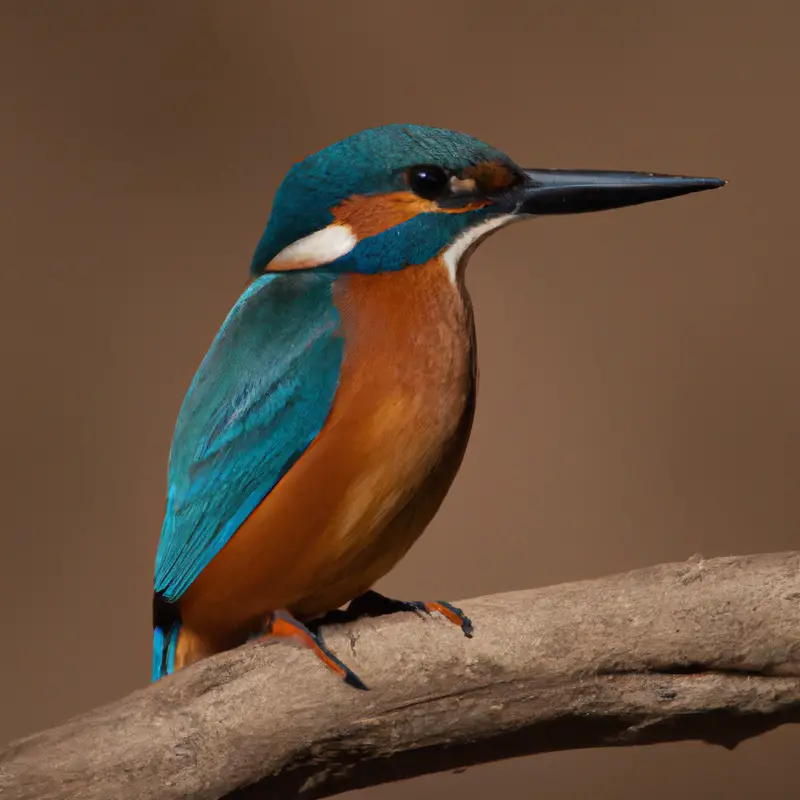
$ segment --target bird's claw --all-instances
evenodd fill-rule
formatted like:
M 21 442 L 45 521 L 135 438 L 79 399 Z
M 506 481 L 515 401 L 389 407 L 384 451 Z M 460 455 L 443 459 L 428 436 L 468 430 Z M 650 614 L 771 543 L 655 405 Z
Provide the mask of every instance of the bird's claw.
M 285 611 L 279 611 L 271 613 L 264 628 L 264 637 L 292 638 L 311 650 L 327 668 L 343 679 L 345 683 L 355 688 L 364 690 L 368 688 L 358 676 L 328 649 L 318 631 L 313 631 Z
M 373 590 L 369 590 L 351 601 L 345 610 L 338 610 L 330 612 L 313 623 L 313 629 L 318 631 L 321 626 L 351 622 L 363 617 L 377 617 L 399 612 L 414 612 L 427 615 L 438 613 L 450 622 L 458 626 L 467 637 L 471 639 L 474 629 L 471 620 L 457 607 L 444 601 L 404 601 L 386 597 Z

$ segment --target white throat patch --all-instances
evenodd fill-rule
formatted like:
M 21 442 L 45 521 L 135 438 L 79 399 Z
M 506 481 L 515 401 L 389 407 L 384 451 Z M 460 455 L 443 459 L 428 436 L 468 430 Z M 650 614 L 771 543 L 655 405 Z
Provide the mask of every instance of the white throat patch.
M 270 263 L 269 268 L 276 271 L 315 267 L 330 263 L 352 251 L 359 241 L 352 229 L 346 224 L 334 223 L 288 245 L 275 256 Z M 508 214 L 492 218 L 463 232 L 442 252 L 442 258 L 452 282 L 456 284 L 460 270 L 466 265 L 461 263 L 472 247 L 495 230 L 520 219 L 518 215 Z
M 508 214 L 492 218 L 480 224 L 468 229 L 459 236 L 453 242 L 442 254 L 442 258 L 452 282 L 456 284 L 460 269 L 464 266 L 461 261 L 473 245 L 477 243 L 491 232 L 521 218 L 516 215 Z

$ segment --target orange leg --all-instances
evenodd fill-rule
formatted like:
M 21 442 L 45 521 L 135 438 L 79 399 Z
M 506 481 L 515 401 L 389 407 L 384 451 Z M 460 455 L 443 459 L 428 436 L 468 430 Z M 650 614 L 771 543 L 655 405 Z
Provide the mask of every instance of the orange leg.
M 365 616 L 372 617 L 380 616 L 403 611 L 413 611 L 430 615 L 437 612 L 454 625 L 459 626 L 466 637 L 471 638 L 474 630 L 471 620 L 458 608 L 444 601 L 405 601 L 388 598 L 373 590 L 370 590 L 351 601 L 345 611 L 333 611 L 313 623 L 313 627 L 317 629 L 322 625 L 349 622 Z
M 327 649 L 319 635 L 311 632 L 307 627 L 293 617 L 288 611 L 280 610 L 271 613 L 267 619 L 263 635 L 281 638 L 292 638 L 309 648 L 330 670 L 339 676 L 347 683 L 355 688 L 367 690 L 366 686 L 357 675 Z

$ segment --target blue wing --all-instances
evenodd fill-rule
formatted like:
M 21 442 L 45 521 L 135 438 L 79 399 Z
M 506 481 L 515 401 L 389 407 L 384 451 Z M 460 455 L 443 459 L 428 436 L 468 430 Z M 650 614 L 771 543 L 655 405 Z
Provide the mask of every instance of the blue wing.
M 328 416 L 338 384 L 344 344 L 339 328 L 340 318 L 332 297 L 332 276 L 307 272 L 263 275 L 249 286 L 229 314 L 193 380 L 179 414 L 170 456 L 167 508 L 156 560 L 155 590 L 171 601 L 179 598 L 315 438 Z

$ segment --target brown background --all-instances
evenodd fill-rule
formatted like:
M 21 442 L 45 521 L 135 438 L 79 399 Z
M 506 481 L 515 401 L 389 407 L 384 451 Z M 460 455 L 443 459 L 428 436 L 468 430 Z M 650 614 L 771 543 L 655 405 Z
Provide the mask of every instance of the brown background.
M 23 735 L 147 683 L 149 670 L 151 573 L 163 506 L 167 449 L 178 405 L 208 342 L 241 288 L 277 184 L 291 161 L 361 128 L 399 120 L 460 128 L 495 144 L 526 165 L 645 169 L 723 176 L 732 183 L 722 191 L 609 214 L 537 221 L 510 229 L 486 243 L 471 263 L 469 280 L 479 324 L 482 388 L 474 436 L 462 472 L 431 530 L 381 587 L 399 596 L 458 598 L 592 576 L 670 559 L 795 548 L 800 518 L 800 413 L 797 224 L 800 3 L 792 2 L 399 2 L 5 2 L 0 6 L 1 196 L 0 231 L 0 408 L 2 540 L 0 574 L 0 741 Z M 538 757 L 376 789 L 365 798 L 435 797 L 650 798 L 781 798 L 798 796 L 797 730 L 782 729 L 729 753 L 698 744 Z

